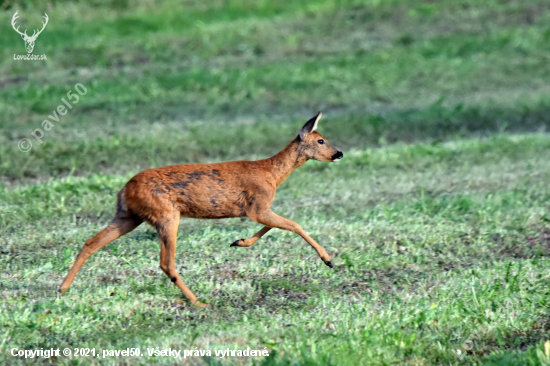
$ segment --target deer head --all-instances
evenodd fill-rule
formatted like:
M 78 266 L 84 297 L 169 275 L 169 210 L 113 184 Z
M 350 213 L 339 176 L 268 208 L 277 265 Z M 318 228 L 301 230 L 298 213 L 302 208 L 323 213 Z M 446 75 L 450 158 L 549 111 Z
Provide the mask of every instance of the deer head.
M 307 159 L 312 159 L 320 161 L 333 162 L 339 161 L 343 156 L 342 151 L 330 144 L 321 134 L 316 131 L 318 122 L 322 115 L 320 111 L 316 116 L 310 119 L 302 128 L 298 136 L 300 143 L 300 153 L 304 155 Z
M 26 33 L 26 29 L 24 33 L 19 31 L 19 27 L 16 28 L 16 20 L 18 17 L 18 11 L 16 11 L 16 12 L 12 18 L 12 26 L 15 31 L 20 34 L 22 38 L 25 42 L 25 47 L 27 51 L 27 53 L 32 53 L 36 39 L 41 32 L 43 31 L 46 26 L 48 22 L 48 17 L 46 13 L 45 12 L 45 16 L 42 18 L 45 18 L 45 22 L 43 22 L 43 26 L 41 30 L 40 31 L 34 30 L 33 35 L 29 37 Z

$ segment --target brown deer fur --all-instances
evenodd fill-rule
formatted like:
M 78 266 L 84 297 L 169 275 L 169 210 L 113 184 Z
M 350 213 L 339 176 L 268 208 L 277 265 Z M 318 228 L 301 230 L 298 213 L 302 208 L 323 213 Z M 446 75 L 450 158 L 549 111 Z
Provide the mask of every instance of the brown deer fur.
M 87 241 L 60 288 L 60 293 L 67 291 L 79 270 L 88 257 L 102 247 L 119 237 L 131 231 L 145 221 L 152 225 L 158 232 L 161 244 L 160 259 L 160 267 L 182 292 L 193 304 L 202 305 L 181 279 L 176 270 L 175 259 L 177 233 L 180 217 L 187 217 L 205 219 L 213 219 L 248 216 L 252 220 L 265 226 L 251 238 L 236 240 L 231 246 L 250 247 L 273 227 L 297 233 L 315 249 L 325 264 L 332 268 L 329 254 L 296 223 L 273 213 L 270 208 L 270 203 L 274 200 L 276 189 L 289 175 L 292 171 L 311 159 L 322 161 L 338 161 L 343 155 L 341 151 L 334 147 L 315 130 L 322 113 L 318 113 L 303 126 L 299 135 L 282 150 L 271 158 L 255 161 L 237 161 L 209 164 L 192 164 L 176 165 L 142 171 L 131 179 L 117 195 L 117 211 L 115 217 L 109 225 L 94 237 Z

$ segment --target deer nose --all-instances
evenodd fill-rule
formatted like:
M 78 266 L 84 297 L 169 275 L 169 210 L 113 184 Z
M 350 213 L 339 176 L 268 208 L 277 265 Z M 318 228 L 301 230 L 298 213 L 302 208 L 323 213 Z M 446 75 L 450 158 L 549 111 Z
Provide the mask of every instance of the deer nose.
M 343 155 L 342 151 L 339 151 L 335 153 L 331 158 L 333 162 L 336 162 L 340 160 L 343 156 Z

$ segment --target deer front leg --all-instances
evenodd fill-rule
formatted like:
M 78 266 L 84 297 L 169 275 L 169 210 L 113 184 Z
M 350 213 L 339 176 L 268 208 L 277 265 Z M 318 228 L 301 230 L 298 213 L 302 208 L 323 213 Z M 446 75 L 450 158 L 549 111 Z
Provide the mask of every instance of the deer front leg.
M 252 220 L 271 228 L 275 227 L 278 228 L 296 233 L 309 243 L 317 252 L 326 265 L 333 269 L 330 257 L 326 251 L 313 239 L 296 223 L 290 220 L 280 216 L 269 210 L 259 213 L 247 213 Z
M 242 239 L 234 241 L 230 246 L 250 247 L 251 246 L 264 235 L 270 230 L 273 228 L 266 226 L 265 226 L 252 237 L 247 239 Z

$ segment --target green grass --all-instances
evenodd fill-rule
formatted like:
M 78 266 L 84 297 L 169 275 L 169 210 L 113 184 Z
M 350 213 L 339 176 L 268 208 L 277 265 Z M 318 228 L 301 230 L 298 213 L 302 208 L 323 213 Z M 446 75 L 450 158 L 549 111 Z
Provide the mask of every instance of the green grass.
M 9 27 L 12 10 L 0 13 L 0 84 L 0 172 L 5 181 L 44 176 L 62 176 L 73 170 L 77 174 L 88 174 L 97 170 L 97 163 L 108 172 L 122 172 L 172 163 L 264 155 L 286 142 L 288 131 L 295 131 L 306 117 L 321 109 L 330 120 L 326 127 L 344 148 L 372 146 L 394 141 L 439 140 L 505 131 L 518 132 L 545 129 L 550 125 L 550 102 L 548 95 L 549 9 L 546 1 L 508 2 L 449 1 L 434 3 L 415 1 L 386 2 L 321 0 L 284 2 L 221 2 L 206 8 L 201 2 L 156 2 L 113 8 L 109 2 L 92 5 L 63 3 L 50 9 L 27 2 L 21 24 L 28 18 L 28 27 L 39 21 L 30 15 L 48 10 L 51 20 L 46 31 L 37 40 L 36 53 L 48 54 L 48 62 L 14 62 L 11 54 L 24 52 L 21 38 Z M 31 153 L 19 154 L 16 141 L 29 135 L 61 103 L 60 99 L 80 81 L 89 91 L 47 135 L 43 146 L 35 142 Z
M 81 348 L 112 349 L 141 348 L 144 357 L 99 359 L 59 357 L 52 362 L 59 365 L 116 364 L 180 364 L 181 359 L 147 357 L 147 348 L 198 349 L 269 349 L 270 358 L 194 358 L 183 361 L 195 365 L 549 365 L 550 291 L 550 138 L 546 132 L 550 124 L 550 4 L 543 0 L 513 1 L 362 1 L 356 0 L 131 2 L 122 0 L 81 2 L 37 1 L 0 2 L 0 205 L 0 364 L 49 364 L 48 360 L 27 360 L 10 356 L 11 349 Z M 55 293 L 84 242 L 105 226 L 113 216 L 117 191 L 140 169 L 170 164 L 263 158 L 278 152 L 319 109 L 324 113 L 318 129 L 330 141 L 344 150 L 345 158 L 337 164 L 307 162 L 279 188 L 272 210 L 297 222 L 333 256 L 334 270 L 325 266 L 308 244 L 296 235 L 275 229 L 250 248 L 229 248 L 234 240 L 253 235 L 260 226 L 247 219 L 180 221 L 176 266 L 186 284 L 210 307 L 201 311 L 191 307 L 159 268 L 159 243 L 154 229 L 144 225 L 100 250 L 86 262 L 66 296 Z M 23 40 L 9 27 L 15 9 L 24 28 L 39 25 L 39 14 L 47 12 L 51 21 L 37 40 L 34 54 L 47 54 L 48 62 L 13 61 L 13 54 L 24 54 Z M 89 92 L 46 134 L 42 146 L 30 135 L 78 83 L 84 84 Z M 16 145 L 23 136 L 33 141 L 32 151 L 23 154 Z
M 41 185 L 25 186 L 1 192 L 4 240 L 11 253 L 0 256 L 3 269 L 0 321 L 5 330 L 3 351 L 23 345 L 31 347 L 93 347 L 100 348 L 153 347 L 220 349 L 228 347 L 265 346 L 298 363 L 352 365 L 369 358 L 369 364 L 455 364 L 503 357 L 510 352 L 532 348 L 547 339 L 549 307 L 550 192 L 548 188 L 550 140 L 541 134 L 497 137 L 439 144 L 398 145 L 376 150 L 351 151 L 339 165 L 311 162 L 293 174 L 281 188 L 273 210 L 298 222 L 334 256 L 335 269 L 329 270 L 302 239 L 290 233 L 274 231 L 250 248 L 229 248 L 231 241 L 254 233 L 258 226 L 246 219 L 204 221 L 188 219 L 181 220 L 176 258 L 179 272 L 201 300 L 210 303 L 210 309 L 198 311 L 191 308 L 158 267 L 158 245 L 155 232 L 145 226 L 105 247 L 87 262 L 67 296 L 56 296 L 55 291 L 83 243 L 109 221 L 113 211 L 115 194 L 128 177 L 99 175 L 50 181 Z M 523 363 L 531 356 L 533 365 L 543 365 L 534 351 L 518 354 Z M 131 363 L 150 363 L 147 358 L 137 358 Z

